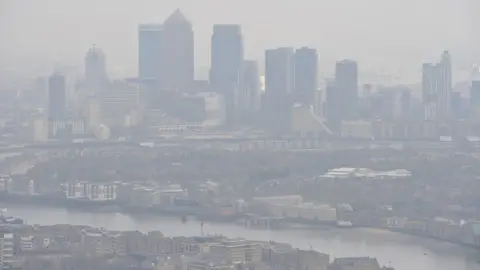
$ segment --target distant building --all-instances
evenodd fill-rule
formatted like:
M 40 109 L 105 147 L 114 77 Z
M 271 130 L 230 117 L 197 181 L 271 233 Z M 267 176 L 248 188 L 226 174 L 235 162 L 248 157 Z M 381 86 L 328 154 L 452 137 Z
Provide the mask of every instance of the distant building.
M 76 182 L 72 183 L 66 183 L 66 195 L 67 199 L 83 199 L 93 201 L 109 201 L 116 200 L 117 194 L 116 189 L 116 185 L 112 184 L 103 184 L 84 182 Z
M 335 114 L 337 114 L 340 120 L 352 120 L 356 118 L 358 105 L 358 69 L 357 62 L 350 60 L 344 60 L 336 63 L 335 74 L 335 87 L 337 92 L 335 96 L 335 104 L 336 109 Z
M 294 58 L 295 54 L 293 48 L 276 48 L 278 49 L 267 50 L 265 54 L 265 91 L 264 100 L 262 107 L 266 117 L 266 122 L 273 131 L 283 133 L 287 130 L 290 122 L 290 111 L 292 103 L 292 95 L 295 84 L 295 65 Z
M 260 76 L 258 68 L 258 62 L 250 60 L 245 60 L 247 61 L 243 61 L 242 70 L 241 88 L 238 94 L 238 105 L 241 111 L 245 112 L 246 114 L 250 114 L 258 112 L 261 106 L 261 87 Z
M 106 67 L 106 58 L 104 53 L 100 49 L 93 45 L 86 54 L 85 59 L 85 83 L 87 88 L 91 91 L 97 91 L 104 88 L 108 85 L 109 81 L 108 75 Z
M 351 257 L 352 258 L 335 258 L 333 262 L 331 263 L 330 268 L 332 270 L 380 270 L 381 268 L 377 260 L 378 259 L 366 257 L 359 257 L 355 258 Z
M 49 77 L 48 96 L 48 120 L 59 120 L 65 118 L 66 114 L 66 80 L 65 76 L 56 73 Z
M 32 120 L 33 136 L 33 142 L 36 143 L 40 143 L 45 142 L 48 140 L 49 136 L 49 126 L 48 122 L 45 118 L 41 117 Z
M 315 101 L 316 99 L 316 93 L 318 90 L 318 54 L 316 49 L 304 47 L 303 48 L 297 49 L 295 53 L 295 86 L 294 95 L 295 101 L 305 105 L 316 105 Z
M 130 84 L 123 81 L 116 81 L 107 89 L 99 93 L 101 124 L 104 124 L 109 127 L 114 128 L 121 128 L 134 126 L 138 124 L 142 116 L 140 90 L 139 86 L 134 84 Z M 91 109 L 95 110 L 98 108 L 93 108 Z M 91 112 L 95 114 L 95 111 Z
M 0 233 L 0 269 L 9 269 L 9 267 L 14 261 L 14 235 L 11 233 Z
M 472 82 L 470 90 L 470 112 L 471 116 L 478 118 L 480 118 L 480 80 L 472 81 Z
M 162 48 L 161 75 L 162 87 L 167 90 L 178 91 L 183 91 L 194 79 L 194 34 L 191 22 L 187 20 L 185 16 L 177 8 L 165 21 L 163 25 Z
M 224 95 L 227 106 L 227 118 L 228 122 L 232 122 L 235 117 L 235 113 L 237 104 L 238 93 L 242 76 L 241 74 L 244 56 L 244 52 L 243 39 L 240 25 L 214 25 L 213 30 L 213 34 L 211 40 L 211 58 L 210 81 L 211 86 L 214 91 Z
M 227 117 L 226 110 L 226 102 L 224 96 L 216 93 L 199 93 L 194 95 L 186 96 L 183 99 L 184 107 L 188 109 L 182 110 L 181 115 L 183 119 L 190 123 L 195 123 L 205 125 L 209 127 L 218 127 L 224 125 L 226 121 Z
M 82 118 L 64 118 L 66 119 L 54 120 L 49 122 L 48 131 L 48 138 L 65 139 L 70 139 L 76 136 L 83 135 L 87 134 L 86 133 L 85 120 Z
M 163 30 L 163 26 L 159 24 L 143 24 L 139 26 L 138 31 L 139 53 L 138 57 L 139 63 L 138 62 L 139 70 L 139 78 L 145 82 L 153 83 L 153 85 L 158 85 L 161 80 L 161 66 L 162 62 Z
M 451 59 L 449 52 L 445 51 L 442 55 L 442 58 L 440 62 L 435 64 L 429 63 L 423 64 L 422 92 L 424 111 L 424 120 L 435 121 L 447 121 L 451 115 L 451 104 L 452 82 Z
M 216 259 L 221 260 L 229 261 L 235 263 L 259 263 L 262 259 L 262 250 L 260 245 L 251 241 L 240 239 L 229 239 L 221 242 L 222 243 L 214 244 L 210 245 L 209 249 L 210 251 L 210 255 Z

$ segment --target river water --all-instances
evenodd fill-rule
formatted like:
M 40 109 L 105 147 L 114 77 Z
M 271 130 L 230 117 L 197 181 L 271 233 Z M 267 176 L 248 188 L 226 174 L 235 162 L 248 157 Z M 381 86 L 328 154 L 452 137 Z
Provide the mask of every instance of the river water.
M 238 237 L 256 240 L 272 240 L 289 243 L 296 247 L 306 249 L 312 248 L 335 257 L 350 256 L 365 256 L 376 257 L 382 265 L 390 264 L 398 270 L 480 270 L 480 252 L 467 248 L 448 243 L 389 232 L 367 229 L 319 229 L 313 230 L 295 229 L 276 231 L 258 230 L 246 228 L 233 224 L 210 223 L 206 222 L 204 228 L 204 234 L 220 234 L 230 237 Z M 42 225 L 61 224 L 86 225 L 114 230 L 136 230 L 145 231 L 158 230 L 168 236 L 196 236 L 201 235 L 201 227 L 199 222 L 192 219 L 183 224 L 179 218 L 152 216 L 140 216 L 132 217 L 127 215 L 115 213 L 91 213 L 72 211 L 57 207 L 43 207 L 0 205 L 0 208 L 8 208 L 8 215 L 22 218 L 29 224 L 38 224 Z

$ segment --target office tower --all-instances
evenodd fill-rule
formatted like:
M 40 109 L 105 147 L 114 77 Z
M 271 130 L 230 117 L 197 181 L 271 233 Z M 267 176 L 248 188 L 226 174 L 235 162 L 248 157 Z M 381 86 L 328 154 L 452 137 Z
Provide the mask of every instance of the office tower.
M 263 107 L 264 107 L 268 123 L 274 129 L 280 132 L 284 132 L 290 122 L 289 120 L 292 101 L 292 95 L 295 83 L 295 77 L 294 48 L 276 48 L 278 49 L 267 50 L 265 54 L 265 90 L 266 88 Z
M 295 88 L 294 95 L 295 101 L 301 103 L 305 105 L 315 105 L 316 96 L 318 89 L 318 55 L 316 49 L 309 48 L 303 47 L 304 48 L 297 49 L 295 53 Z
M 265 86 L 267 98 L 282 97 L 291 95 L 294 89 L 295 81 L 295 73 L 294 52 L 294 48 L 279 48 L 277 49 L 267 50 L 265 56 Z
M 235 116 L 238 98 L 238 94 L 241 76 L 242 66 L 244 55 L 243 40 L 240 25 L 214 25 L 211 40 L 211 67 L 209 77 L 210 85 L 214 91 L 221 94 L 225 97 L 227 109 L 227 122 L 232 123 Z
M 213 32 L 211 39 L 211 58 L 210 83 L 214 90 L 224 95 L 229 90 L 224 88 L 233 85 L 238 85 L 241 77 L 240 75 L 242 67 L 244 55 L 243 40 L 240 25 L 214 25 Z
M 160 82 L 161 69 L 162 57 L 162 40 L 163 26 L 159 24 L 145 24 L 139 26 L 138 31 L 139 53 L 138 59 L 139 63 L 139 78 L 144 81 L 154 82 L 157 86 Z
M 324 114 L 327 121 L 328 126 L 332 129 L 336 131 L 340 128 L 341 120 L 342 115 L 341 115 L 343 108 L 339 104 L 341 101 L 341 97 L 337 88 L 336 85 L 335 79 L 327 79 L 326 84 L 326 96 L 324 110 Z
M 451 102 L 452 82 L 451 59 L 449 52 L 445 51 L 442 55 L 441 61 L 435 64 L 431 63 L 427 63 L 423 64 L 422 92 L 424 111 L 424 119 L 432 121 L 446 121 L 450 116 L 451 111 L 450 110 Z
M 357 117 L 358 111 L 357 112 L 358 104 L 358 69 L 357 62 L 350 60 L 344 60 L 336 63 L 335 74 L 335 86 L 337 93 L 337 98 L 336 102 L 339 107 L 338 114 L 340 120 L 352 120 Z
M 182 91 L 194 80 L 194 34 L 191 23 L 187 20 L 183 14 L 177 8 L 165 21 L 163 25 L 162 50 L 161 73 L 162 87 L 167 90 Z
M 479 119 L 480 117 L 480 80 L 474 80 L 471 85 L 470 92 L 470 117 L 475 119 Z
M 106 68 L 106 58 L 104 53 L 100 49 L 93 45 L 86 54 L 85 59 L 85 81 L 87 88 L 98 91 L 107 87 L 109 82 L 108 75 Z
M 470 92 L 470 102 L 471 106 L 480 106 L 480 80 L 474 80 L 471 85 Z
M 243 61 L 242 70 L 241 88 L 239 95 L 239 106 L 248 114 L 256 113 L 260 108 L 260 97 L 261 85 L 260 78 L 257 61 L 247 60 Z
M 405 119 L 410 118 L 412 115 L 412 108 L 413 110 L 411 93 L 410 89 L 407 88 L 402 90 L 400 96 L 400 105 L 402 117 Z
M 66 113 L 66 77 L 57 73 L 55 73 L 49 78 L 48 95 L 48 116 L 49 120 L 60 120 L 64 118 Z
M 438 104 L 439 116 L 441 120 L 446 120 L 450 117 L 451 109 L 450 110 L 451 102 L 451 97 L 453 88 L 452 81 L 451 57 L 448 51 L 444 51 L 442 55 L 440 63 L 437 65 L 439 69 L 438 96 Z

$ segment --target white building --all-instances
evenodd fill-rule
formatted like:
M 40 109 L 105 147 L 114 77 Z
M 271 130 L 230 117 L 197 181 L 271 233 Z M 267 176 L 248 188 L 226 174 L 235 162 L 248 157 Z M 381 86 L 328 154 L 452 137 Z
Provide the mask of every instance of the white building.
M 6 267 L 5 266 L 9 264 L 14 262 L 14 235 L 10 233 L 5 233 L 2 235 L 0 235 L 0 265 L 1 269 L 6 269 Z
M 319 178 L 330 179 L 363 178 L 374 179 L 393 179 L 410 177 L 413 174 L 409 171 L 404 169 L 399 169 L 384 171 L 378 171 L 366 168 L 358 168 L 343 167 L 339 168 L 335 168 L 330 170 Z
M 77 182 L 75 183 L 66 183 L 66 197 L 69 199 L 85 199 L 93 201 L 107 201 L 116 200 L 117 195 L 116 190 L 116 184 L 106 184 L 83 182 Z

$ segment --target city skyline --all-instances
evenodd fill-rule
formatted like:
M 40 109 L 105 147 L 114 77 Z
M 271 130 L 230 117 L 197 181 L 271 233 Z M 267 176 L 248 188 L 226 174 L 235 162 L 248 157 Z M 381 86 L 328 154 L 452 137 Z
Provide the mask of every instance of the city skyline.
M 126 3 L 118 3 L 118 11 L 107 10 L 108 3 L 102 3 L 88 21 L 80 15 L 85 11 L 86 3 L 73 5 L 77 11 L 51 0 L 48 4 L 51 13 L 30 15 L 51 28 L 39 29 L 35 35 L 11 36 L 8 30 L 0 29 L 7 41 L 3 45 L 12 52 L 7 55 L 0 55 L 0 59 L 6 58 L 15 59 L 13 65 L 22 63 L 22 55 L 32 58 L 31 51 L 43 51 L 32 56 L 39 59 L 36 70 L 44 70 L 46 66 L 52 67 L 59 63 L 70 65 L 80 65 L 76 51 L 84 51 L 86 47 L 95 43 L 104 49 L 110 60 L 109 70 L 113 77 L 126 77 L 136 74 L 136 30 L 139 24 L 163 21 L 178 6 L 193 23 L 197 42 L 195 48 L 197 75 L 204 77 L 209 63 L 209 40 L 213 24 L 233 23 L 242 25 L 244 32 L 246 58 L 263 61 L 263 50 L 279 46 L 310 47 L 319 50 L 321 74 L 333 73 L 333 65 L 338 59 L 351 58 L 361 62 L 366 72 L 386 73 L 404 78 L 406 82 L 419 82 L 421 78 L 418 74 L 422 62 L 432 62 L 438 52 L 448 49 L 455 56 L 454 71 L 467 69 L 472 65 L 467 59 L 472 56 L 475 38 L 469 27 L 475 19 L 470 17 L 466 0 L 456 5 L 443 2 L 437 3 L 439 14 L 429 15 L 431 20 L 437 24 L 433 26 L 420 20 L 422 11 L 427 11 L 427 3 L 419 3 L 411 17 L 412 21 L 401 26 L 394 23 L 398 17 L 391 8 L 375 0 L 371 0 L 384 14 L 377 15 L 371 10 L 365 10 L 364 15 L 357 15 L 345 6 L 360 7 L 350 1 L 346 0 L 336 4 L 327 4 L 321 1 L 310 11 L 303 7 L 291 9 L 287 4 L 277 4 L 278 11 L 272 12 L 269 20 L 265 21 L 258 10 L 252 10 L 251 19 L 241 15 L 253 4 L 247 1 L 241 5 L 235 1 L 230 8 L 213 0 L 208 0 L 226 9 L 224 14 L 213 10 L 206 18 L 207 11 L 187 1 L 166 4 L 164 9 L 149 10 L 156 4 L 149 2 L 134 7 Z M 61 17 L 68 24 L 83 22 L 75 29 L 72 45 L 69 40 L 46 45 L 55 39 L 54 33 L 64 33 L 65 29 L 51 24 Z M 27 14 L 22 8 L 21 4 L 9 4 L 3 20 L 7 20 L 20 31 L 23 24 L 21 18 Z M 295 28 L 308 27 L 307 21 L 312 20 L 316 17 L 314 13 L 319 7 L 323 13 L 327 11 L 332 14 L 324 17 L 315 30 L 311 31 L 294 31 Z M 28 39 L 41 34 L 45 35 L 45 41 L 39 42 L 35 48 L 30 47 Z M 121 17 L 119 13 L 128 6 L 132 12 L 126 20 L 119 21 Z M 54 11 L 61 8 L 76 15 L 66 18 Z M 460 18 L 446 23 L 440 18 L 448 14 Z M 408 10 L 408 4 L 389 3 L 402 11 Z M 333 18 L 333 14 L 343 14 L 351 18 L 342 22 L 339 18 Z M 412 23 L 417 19 L 417 31 L 407 30 L 407 26 Z M 293 18 L 284 22 L 279 18 L 289 14 Z M 295 15 L 299 12 L 305 12 L 305 18 L 300 19 Z M 370 15 L 371 19 L 364 21 L 359 17 Z M 111 19 L 107 22 L 98 20 L 101 16 Z M 373 24 L 374 19 L 382 20 L 382 24 Z M 371 44 L 364 40 L 365 35 L 369 37 Z M 93 24 L 97 25 L 95 30 L 89 30 Z M 239 13 L 235 14 L 233 8 L 239 8 Z M 331 31 L 331 25 L 336 25 L 335 31 Z M 351 41 L 355 41 L 355 46 L 351 46 Z M 117 41 L 113 47 L 112 39 Z M 140 16 L 140 9 L 145 15 Z M 38 7 L 40 11 L 46 7 Z M 22 33 L 28 33 L 26 28 Z

